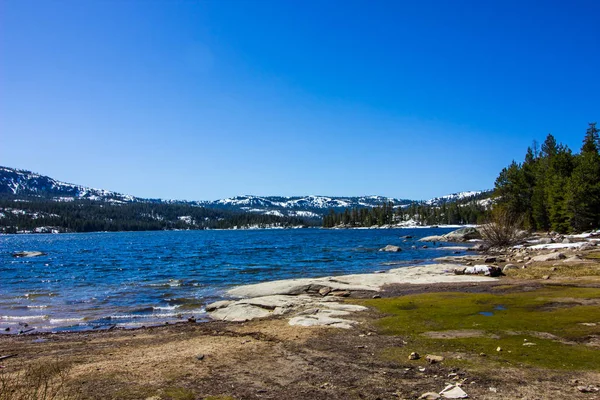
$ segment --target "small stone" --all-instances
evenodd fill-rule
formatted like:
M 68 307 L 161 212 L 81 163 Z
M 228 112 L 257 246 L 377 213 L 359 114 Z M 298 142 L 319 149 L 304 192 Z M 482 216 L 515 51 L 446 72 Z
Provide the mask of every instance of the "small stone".
M 454 399 L 460 399 L 467 398 L 469 397 L 466 392 L 459 387 L 460 386 L 452 385 L 448 385 L 445 389 L 440 392 L 440 394 L 443 398 Z
M 436 355 L 426 355 L 426 360 L 431 364 L 433 364 L 441 362 L 444 360 L 444 357 Z
M 7 332 L 10 331 L 10 327 L 8 327 L 3 330 Z
M 543 278 L 541 279 L 548 280 L 550 279 L 550 275 L 545 275 L 541 277 Z
M 372 297 L 373 299 L 377 299 L 381 298 L 381 295 L 375 294 L 377 295 L 373 295 Z
M 325 296 L 331 292 L 331 288 L 327 287 L 324 287 L 319 290 L 319 294 L 322 296 Z
M 188 318 L 188 322 L 191 323 L 196 323 L 196 318 L 193 316 L 192 316 Z
M 494 387 L 489 387 L 489 391 L 495 393 L 499 392 L 498 391 L 498 389 Z
M 495 263 L 497 259 L 496 257 L 487 257 L 486 259 L 485 257 L 484 263 Z
M 522 344 L 524 345 L 522 346 L 534 346 L 537 344 L 532 342 L 527 342 Z
M 204 354 L 200 354 L 196 356 L 196 359 L 201 361 L 202 360 L 206 357 L 205 356 Z
M 552 271 L 556 271 L 559 269 L 556 267 L 552 267 L 551 269 Z
M 438 393 L 432 392 L 425 392 L 427 393 L 423 393 L 419 398 L 421 400 L 433 400 L 440 399 L 441 397 Z
M 416 360 L 420 359 L 420 355 L 416 352 L 412 352 L 408 357 L 409 360 Z
M 427 369 L 423 367 L 419 367 L 418 370 L 420 372 L 425 372 L 426 370 Z
M 499 346 L 500 347 L 497 347 L 496 351 L 499 352 L 503 351 L 501 350 L 503 349 Z
M 597 387 L 593 385 L 589 385 L 587 386 L 577 386 L 577 390 L 583 393 L 592 393 L 600 391 L 600 388 Z
M 478 355 L 482 357 L 483 357 L 487 356 L 485 352 L 484 354 L 483 352 Z

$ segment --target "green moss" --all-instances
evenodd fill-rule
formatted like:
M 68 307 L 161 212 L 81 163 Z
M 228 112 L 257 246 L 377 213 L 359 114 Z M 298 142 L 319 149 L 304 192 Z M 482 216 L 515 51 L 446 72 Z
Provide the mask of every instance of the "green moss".
M 410 350 L 422 353 L 439 352 L 448 354 L 460 353 L 475 357 L 484 352 L 491 362 L 531 365 L 544 368 L 578 370 L 600 370 L 600 349 L 583 344 L 588 337 L 600 334 L 600 288 L 546 287 L 539 290 L 526 292 L 499 294 L 436 293 L 406 296 L 400 298 L 367 300 L 364 304 L 375 308 L 387 315 L 377 322 L 383 334 L 403 336 L 409 344 Z M 464 337 L 454 334 L 448 339 L 431 338 L 423 333 L 451 331 L 466 332 L 479 331 L 479 337 Z M 406 349 L 387 350 L 387 356 L 406 358 Z M 536 344 L 531 346 L 523 346 L 527 342 Z M 479 313 L 493 313 L 489 317 Z M 501 346 L 501 353 L 495 350 Z
M 594 252 L 592 253 L 588 253 L 586 256 L 585 254 L 585 258 L 592 259 L 600 259 L 600 252 Z

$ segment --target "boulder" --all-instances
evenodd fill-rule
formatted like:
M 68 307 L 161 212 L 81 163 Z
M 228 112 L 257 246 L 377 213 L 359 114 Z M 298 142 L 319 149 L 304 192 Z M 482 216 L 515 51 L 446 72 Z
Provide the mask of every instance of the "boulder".
M 467 241 L 473 239 L 480 239 L 481 235 L 479 231 L 475 228 L 471 227 L 464 227 L 444 235 L 445 241 L 455 241 L 462 242 Z
M 503 267 L 502 271 L 505 273 L 510 270 L 519 269 L 519 266 L 514 264 L 507 264 Z
M 399 252 L 403 250 L 398 246 L 392 245 L 387 245 L 383 248 L 379 249 L 379 251 L 392 252 Z
M 537 262 L 543 262 L 561 260 L 566 258 L 566 257 L 563 253 L 557 252 L 555 253 L 551 253 L 539 255 L 532 258 L 532 261 Z

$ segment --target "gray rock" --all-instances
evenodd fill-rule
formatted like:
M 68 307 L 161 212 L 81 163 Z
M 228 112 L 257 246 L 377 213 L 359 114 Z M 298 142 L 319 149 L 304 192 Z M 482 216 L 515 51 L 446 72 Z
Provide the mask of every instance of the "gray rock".
M 272 314 L 269 310 L 248 304 L 233 304 L 227 307 L 218 309 L 210 314 L 212 318 L 225 321 L 240 322 L 251 320 L 257 318 L 262 318 L 267 317 Z
M 13 257 L 17 257 L 18 258 L 22 257 L 24 258 L 37 257 L 46 255 L 48 254 L 38 251 L 20 251 L 22 252 L 17 252 L 13 254 Z
M 327 287 L 324 287 L 319 290 L 319 294 L 322 296 L 325 296 L 331 292 L 331 288 Z
M 591 250 L 595 249 L 596 245 L 597 244 L 589 242 L 582 245 L 579 249 L 579 250 L 584 251 Z
M 420 355 L 416 352 L 412 352 L 408 357 L 409 360 L 416 360 L 420 359 Z
M 554 240 L 552 238 L 546 237 L 547 238 L 543 238 L 539 239 L 538 243 L 541 244 L 549 244 L 554 243 Z
M 444 359 L 444 357 L 443 356 L 433 355 L 426 355 L 425 359 L 431 364 L 442 362 Z
M 431 242 L 446 241 L 445 237 L 443 236 L 429 236 L 419 239 L 421 241 Z
M 471 227 L 464 227 L 466 228 L 461 228 L 457 230 L 444 235 L 444 238 L 448 241 L 466 241 L 474 239 L 480 239 L 481 235 L 479 231 L 475 228 Z
M 441 398 L 441 397 L 438 393 L 432 392 L 425 392 L 427 393 L 423 393 L 419 398 L 421 400 L 436 400 Z
M 380 249 L 379 251 L 392 252 L 399 252 L 403 250 L 398 246 L 392 245 L 386 245 L 385 247 Z
M 519 269 L 519 266 L 514 264 L 506 264 L 503 268 L 502 270 L 504 273 L 510 270 Z
M 232 302 L 234 301 L 224 300 L 223 301 L 219 301 L 206 305 L 205 309 L 206 309 L 207 312 L 211 312 L 221 308 L 224 308 L 234 303 Z
M 448 385 L 445 389 L 440 392 L 441 397 L 451 399 L 460 399 L 467 398 L 469 397 L 466 392 L 459 387 L 455 385 Z

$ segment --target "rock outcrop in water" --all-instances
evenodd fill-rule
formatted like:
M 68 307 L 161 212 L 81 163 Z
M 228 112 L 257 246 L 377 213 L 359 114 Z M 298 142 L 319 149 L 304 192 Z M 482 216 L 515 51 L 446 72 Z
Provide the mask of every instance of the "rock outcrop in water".
M 480 239 L 481 235 L 477 228 L 471 227 L 465 227 L 440 236 L 430 236 L 420 239 L 420 241 L 439 242 L 465 242 L 474 239 Z

